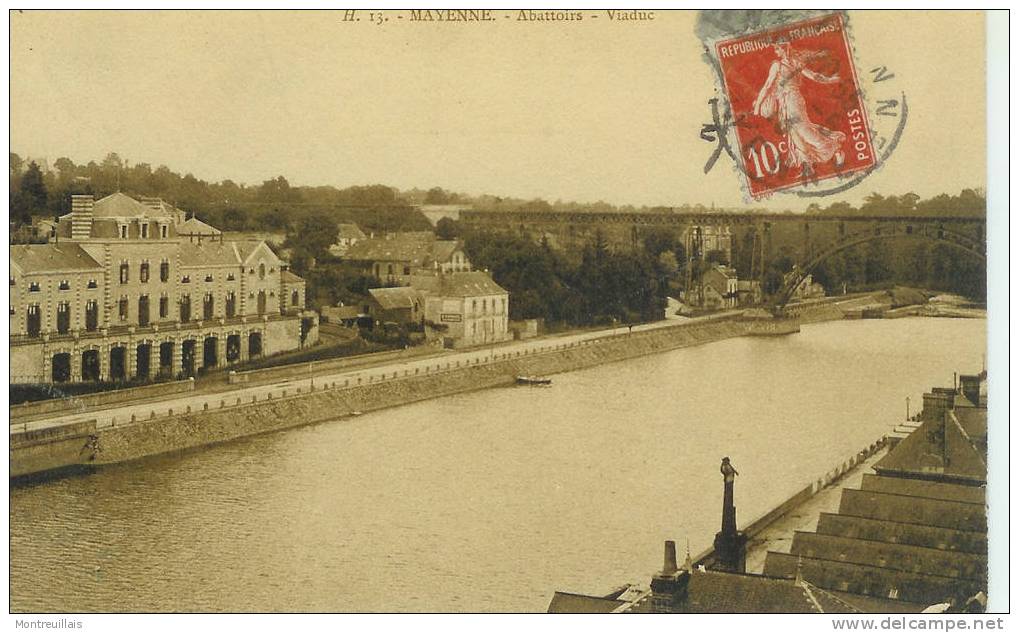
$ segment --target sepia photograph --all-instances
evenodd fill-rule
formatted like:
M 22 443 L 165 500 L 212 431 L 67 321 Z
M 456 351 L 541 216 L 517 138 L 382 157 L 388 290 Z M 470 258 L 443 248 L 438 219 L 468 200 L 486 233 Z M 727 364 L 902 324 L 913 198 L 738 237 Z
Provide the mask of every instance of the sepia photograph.
M 1008 248 L 1008 12 L 973 10 L 519 9 L 9 10 L 9 627 L 13 629 L 137 630 L 171 614 L 815 614 L 774 630 L 963 628 L 1000 630 L 1009 607 Z M 198 618 L 195 629 L 222 629 L 225 622 Z

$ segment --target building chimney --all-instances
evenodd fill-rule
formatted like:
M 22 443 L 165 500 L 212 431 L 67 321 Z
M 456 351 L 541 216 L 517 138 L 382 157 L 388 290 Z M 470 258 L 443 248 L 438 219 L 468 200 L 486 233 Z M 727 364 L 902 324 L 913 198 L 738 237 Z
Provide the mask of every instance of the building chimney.
M 664 563 L 662 571 L 653 576 L 651 582 L 651 607 L 653 613 L 674 613 L 683 611 L 687 600 L 687 594 L 690 576 L 690 572 L 685 570 L 677 570 L 675 542 L 668 539 L 665 543 L 664 554 Z
M 662 573 L 664 575 L 671 575 L 678 571 L 677 559 L 675 542 L 671 540 L 666 540 L 664 550 L 664 563 Z
M 745 573 L 746 535 L 737 529 L 736 510 L 734 503 L 734 480 L 738 473 L 732 465 L 728 457 L 723 457 L 720 469 L 723 478 L 723 501 L 721 529 L 716 535 L 714 543 L 715 563 L 713 568 L 737 573 Z
M 90 237 L 94 214 L 94 197 L 91 195 L 71 195 L 71 239 L 86 239 Z

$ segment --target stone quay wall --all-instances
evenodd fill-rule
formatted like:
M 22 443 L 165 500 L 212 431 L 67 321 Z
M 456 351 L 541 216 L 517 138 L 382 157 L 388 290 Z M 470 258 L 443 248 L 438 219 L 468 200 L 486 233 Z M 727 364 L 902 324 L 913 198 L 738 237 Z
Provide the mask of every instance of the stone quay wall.
M 310 388 L 281 388 L 246 401 L 226 391 L 217 402 L 202 410 L 177 410 L 102 426 L 73 439 L 82 446 L 72 461 L 65 446 L 60 450 L 61 458 L 40 459 L 45 446 L 33 443 L 31 463 L 47 463 L 47 469 L 110 464 L 210 445 L 242 437 L 336 419 L 364 412 L 470 391 L 514 384 L 518 375 L 550 375 L 739 336 L 758 334 L 759 323 L 728 316 L 692 323 L 686 323 L 566 343 L 550 340 L 546 346 L 528 351 L 501 352 L 495 347 L 487 357 L 470 362 L 443 361 L 440 357 L 422 369 L 397 371 L 366 379 L 317 382 Z M 11 473 L 21 475 L 35 472 L 28 463 L 22 464 L 22 452 L 16 433 L 11 433 Z

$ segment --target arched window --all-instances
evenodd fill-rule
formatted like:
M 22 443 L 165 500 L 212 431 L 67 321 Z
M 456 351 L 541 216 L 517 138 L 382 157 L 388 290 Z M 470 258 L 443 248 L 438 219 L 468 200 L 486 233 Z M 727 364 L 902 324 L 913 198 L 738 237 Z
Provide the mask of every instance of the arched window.
M 257 314 L 261 315 L 266 312 L 266 294 L 264 290 L 259 290 L 257 298 Z
M 207 320 L 213 318 L 214 308 L 214 299 L 212 293 L 207 293 L 204 298 L 203 307 L 203 318 Z
M 299 293 L 296 289 L 291 292 L 291 304 L 295 307 L 299 307 Z
M 260 279 L 264 279 L 266 274 L 266 268 L 264 263 L 260 263 L 259 266 L 258 270 L 258 274 Z

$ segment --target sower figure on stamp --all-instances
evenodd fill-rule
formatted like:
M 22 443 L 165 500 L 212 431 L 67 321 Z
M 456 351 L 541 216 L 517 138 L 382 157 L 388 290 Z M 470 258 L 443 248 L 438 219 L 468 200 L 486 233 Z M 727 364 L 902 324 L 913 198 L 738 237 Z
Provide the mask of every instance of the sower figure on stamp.
M 805 176 L 814 172 L 813 166 L 834 159 L 836 167 L 843 165 L 845 157 L 842 147 L 846 140 L 846 135 L 840 131 L 834 131 L 810 121 L 800 84 L 803 77 L 819 83 L 836 83 L 840 80 L 838 74 L 828 76 L 811 70 L 806 65 L 808 61 L 823 56 L 820 52 L 792 51 L 788 42 L 779 42 L 774 45 L 777 58 L 771 65 L 768 76 L 753 104 L 753 113 L 768 119 L 775 119 L 779 129 L 787 138 L 787 166 L 791 168 L 799 167 Z

